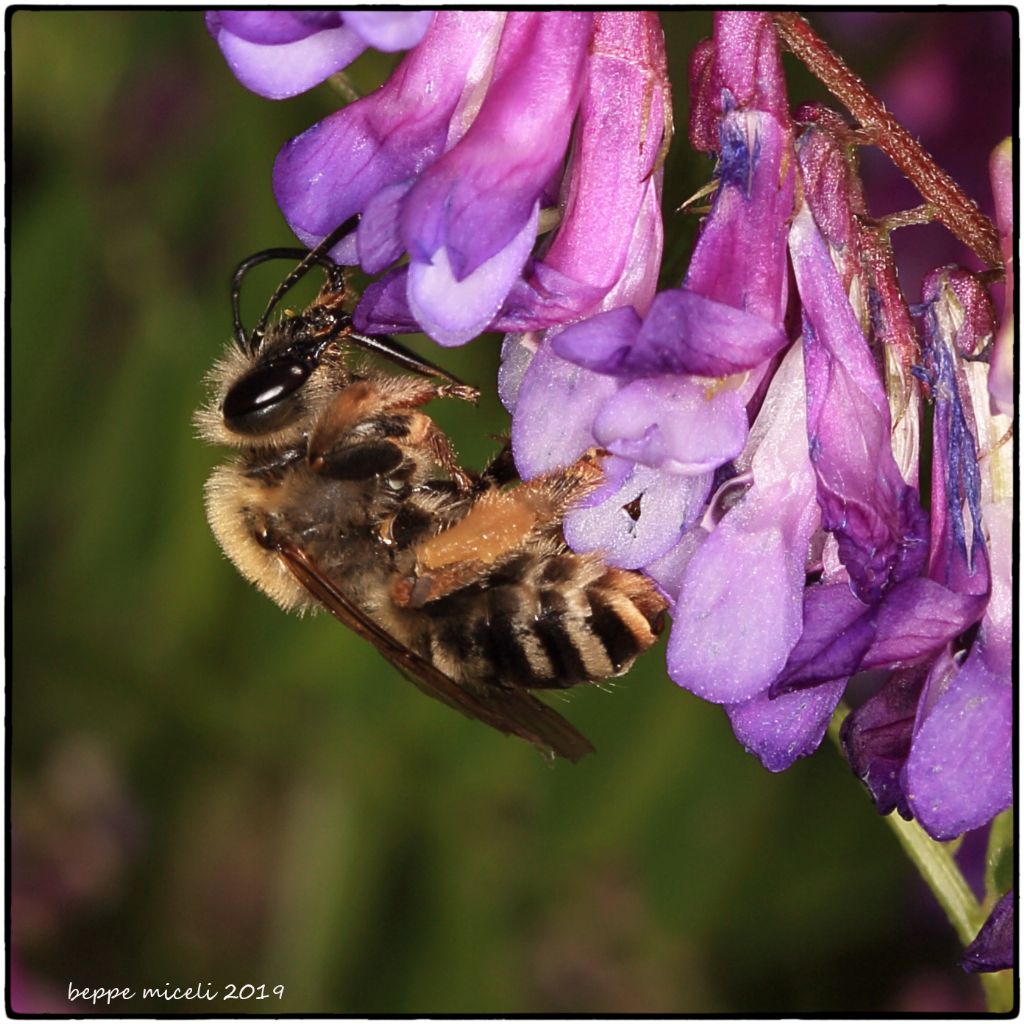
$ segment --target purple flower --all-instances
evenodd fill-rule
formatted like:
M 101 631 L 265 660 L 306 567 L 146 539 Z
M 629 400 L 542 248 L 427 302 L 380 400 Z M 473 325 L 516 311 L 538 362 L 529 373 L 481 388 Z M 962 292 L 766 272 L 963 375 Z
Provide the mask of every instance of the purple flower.
M 563 333 L 557 347 L 562 356 L 599 372 L 630 378 L 672 374 L 726 376 L 757 368 L 787 344 L 783 324 L 787 298 L 786 223 L 792 212 L 795 180 L 791 128 L 785 110 L 775 38 L 768 17 L 759 13 L 721 12 L 716 17 L 716 81 L 721 80 L 721 93 L 706 102 L 719 111 L 717 144 L 719 188 L 681 288 L 658 294 L 644 322 L 613 314 Z M 606 326 L 611 315 L 620 316 L 613 331 Z M 739 454 L 734 449 L 722 461 Z
M 857 258 L 858 216 L 867 214 L 849 138 L 851 130 L 837 113 L 819 104 L 804 104 L 793 115 L 803 127 L 796 145 L 803 196 L 818 228 L 841 272 L 844 289 L 849 293 L 855 276 L 863 278 L 864 270 Z
M 915 720 L 922 690 L 928 673 L 925 666 L 892 674 L 875 694 L 844 720 L 841 732 L 841 742 L 853 770 L 867 787 L 880 814 L 888 814 L 895 810 L 907 821 L 914 817 L 904 794 L 901 776 L 911 745 Z M 948 654 L 940 653 L 936 666 L 937 671 L 947 671 Z
M 424 328 L 443 344 L 461 344 L 484 329 L 535 330 L 574 319 L 607 305 L 620 283 L 646 305 L 654 286 L 643 299 L 639 290 L 648 273 L 631 282 L 623 278 L 661 248 L 659 157 L 668 102 L 662 35 L 655 15 L 641 12 L 600 12 L 587 24 L 576 15 L 519 16 L 507 26 L 501 42 L 511 55 L 503 62 L 501 48 L 495 66 L 506 68 L 506 79 L 493 81 L 467 137 L 424 174 L 404 202 L 405 243 L 413 259 L 409 267 L 394 271 L 366 292 L 357 312 L 357 322 L 367 330 Z M 534 246 L 539 208 L 557 197 L 563 219 L 541 259 L 527 260 Z M 573 115 L 578 112 L 575 139 L 558 191 L 556 170 L 565 155 Z
M 878 601 L 884 589 L 918 572 L 927 553 L 927 525 L 915 491 L 905 483 L 892 455 L 889 408 L 882 382 L 832 259 L 808 208 L 802 209 L 794 220 L 790 236 L 790 250 L 803 310 L 808 383 L 808 440 L 818 482 L 818 500 L 823 512 L 823 526 L 836 537 L 840 559 L 848 572 L 855 594 L 867 603 Z
M 461 344 L 476 336 L 494 320 L 535 245 L 540 207 L 565 153 L 581 90 L 593 16 L 583 13 L 445 12 L 382 90 L 342 110 L 287 146 L 275 166 L 275 193 L 287 218 L 303 240 L 317 239 L 354 212 L 363 213 L 355 245 L 334 251 L 337 257 L 378 272 L 408 252 L 410 264 L 390 273 L 366 291 L 357 311 L 357 324 L 366 331 L 424 329 L 442 344 Z
M 421 174 L 404 201 L 399 220 L 400 238 L 411 259 L 408 274 L 408 300 L 416 321 L 441 344 L 461 344 L 476 336 L 493 320 L 534 246 L 541 200 L 564 155 L 583 84 L 582 71 L 592 27 L 590 14 L 513 12 L 507 16 L 490 83 L 479 112 L 463 138 Z
M 815 688 L 771 697 L 765 692 L 743 703 L 730 706 L 726 708 L 735 735 L 747 751 L 757 756 L 765 768 L 774 772 L 784 771 L 798 759 L 814 753 L 821 744 L 829 723 L 846 687 L 846 679 L 839 679 Z
M 590 422 L 592 438 L 618 456 L 659 474 L 620 470 L 616 479 L 643 477 L 660 492 L 675 492 L 681 514 L 697 492 L 706 496 L 714 470 L 742 453 L 748 428 L 746 407 L 760 383 L 764 363 L 786 343 L 782 323 L 786 295 L 785 224 L 793 203 L 793 161 L 787 157 L 788 127 L 767 110 L 740 109 L 723 83 L 724 114 L 719 137 L 721 184 L 682 289 L 659 294 L 643 318 L 643 307 L 621 305 L 559 333 L 553 340 L 554 353 L 578 367 L 616 380 Z M 722 82 L 731 82 L 743 103 L 771 106 L 779 81 L 771 75 L 758 76 L 761 66 L 748 48 L 752 34 L 760 41 L 758 53 L 779 55 L 765 15 L 719 14 L 715 30 L 723 40 Z M 640 487 L 638 516 L 630 525 L 603 505 L 618 498 L 619 491 L 601 491 L 589 519 L 649 537 L 645 516 L 659 516 L 666 528 L 654 531 L 662 540 L 643 549 L 648 560 L 662 556 L 694 520 L 689 514 L 661 515 L 662 501 L 644 502 L 649 486 Z M 621 547 L 604 529 L 584 530 L 590 542 L 617 557 Z M 712 383 L 697 376 L 738 374 L 736 379 Z
M 917 666 L 936 656 L 951 639 L 975 622 L 983 609 L 988 587 L 987 563 L 953 571 L 950 550 L 933 547 L 932 578 L 923 575 L 928 557 L 928 524 L 909 479 L 916 479 L 916 465 L 896 465 L 889 402 L 859 324 L 865 321 L 894 358 L 886 363 L 903 419 L 911 422 L 901 444 L 904 454 L 916 457 L 915 390 L 902 370 L 904 356 L 914 344 L 885 251 L 871 245 L 847 211 L 861 202 L 842 154 L 826 132 L 816 129 L 799 147 L 809 205 L 793 220 L 791 253 L 803 310 L 805 348 L 808 364 L 808 440 L 815 467 L 823 526 L 830 530 L 822 582 L 806 589 L 802 635 L 771 687 L 766 714 L 779 718 L 773 702 L 802 693 L 830 709 L 847 679 L 858 671 Z M 924 674 L 917 671 L 899 674 L 845 724 L 844 736 L 853 767 L 868 783 L 881 810 L 908 809 L 895 778 L 909 749 L 912 725 Z M 846 294 L 847 286 L 854 295 L 872 294 L 876 304 L 858 316 Z M 933 499 L 932 541 L 939 542 L 942 499 Z M 867 274 L 856 263 L 856 247 L 873 254 Z M 940 437 L 935 465 L 945 464 L 946 443 Z M 815 735 L 820 739 L 825 725 L 819 718 Z
M 566 215 L 550 248 L 534 265 L 523 286 L 513 292 L 501 322 L 518 327 L 545 326 L 559 316 L 575 317 L 606 309 L 611 317 L 638 317 L 654 296 L 662 249 L 661 172 L 656 163 L 665 127 L 661 105 L 667 101 L 663 43 L 655 15 L 603 11 L 596 19 L 596 41 L 566 193 Z M 499 386 L 504 403 L 513 411 L 512 444 L 519 472 L 526 478 L 567 465 L 605 436 L 594 412 L 603 407 L 609 419 L 621 413 L 629 383 L 562 359 L 553 347 L 561 336 L 553 327 L 539 336 L 532 331 L 508 336 L 504 346 Z M 565 518 L 565 533 L 579 550 L 601 549 L 612 564 L 636 568 L 658 557 L 677 540 L 688 521 L 702 509 L 710 479 L 663 474 L 627 455 L 605 460 L 606 484 Z M 606 145 L 614 146 L 620 158 L 610 162 Z M 599 166 L 602 173 L 585 176 L 584 168 Z
M 504 22 L 504 15 L 490 12 L 439 11 L 421 43 L 406 56 L 381 88 L 332 114 L 285 145 L 274 164 L 274 193 L 291 227 L 306 244 L 314 244 L 355 213 L 364 213 L 358 241 L 351 237 L 334 250 L 334 257 L 348 263 L 364 261 L 371 273 L 385 268 L 394 256 L 400 201 L 418 174 L 464 134 L 478 105 L 483 76 L 488 75 Z
M 463 344 L 488 327 L 529 332 L 559 325 L 609 306 L 619 289 L 645 308 L 653 295 L 653 281 L 645 271 L 627 280 L 661 244 L 660 165 L 671 110 L 662 30 L 651 12 L 498 12 L 441 10 L 419 27 L 422 37 L 381 89 L 336 112 L 283 147 L 274 168 L 274 194 L 290 225 L 304 244 L 312 245 L 357 213 L 358 229 L 334 246 L 332 257 L 382 276 L 365 291 L 354 315 L 357 327 L 368 332 L 425 330 L 444 345 Z M 250 13 L 250 20 L 211 15 L 211 28 L 232 38 L 244 31 L 266 49 L 321 39 L 329 31 L 358 32 L 365 39 L 384 14 L 314 12 L 315 22 L 296 13 Z M 274 74 L 314 77 L 314 61 L 297 54 L 291 67 L 276 68 Z
M 692 56 L 690 69 L 691 103 L 689 131 L 691 144 L 699 151 L 717 150 L 720 133 L 719 123 L 732 107 L 760 110 L 770 114 L 783 125 L 789 125 L 789 107 L 775 33 L 768 18 L 754 12 L 723 11 L 716 13 L 714 38 L 698 44 Z
M 503 402 L 513 412 L 512 441 L 517 468 L 526 479 L 570 464 L 596 442 L 595 413 L 624 389 L 621 380 L 579 366 L 556 355 L 551 339 L 559 335 L 553 328 L 538 335 L 533 332 L 509 335 L 503 348 L 499 387 Z M 698 514 L 707 495 L 707 483 L 688 477 L 663 475 L 630 459 L 614 457 L 604 460 L 606 483 L 580 507 L 570 512 L 565 521 L 566 535 L 579 550 L 601 549 L 612 564 L 636 569 L 657 557 L 676 541 L 687 519 Z M 634 307 L 644 308 L 654 292 L 661 256 L 660 188 L 656 186 L 641 208 L 620 276 L 600 304 L 627 303 L 619 309 L 633 316 Z M 622 512 L 625 505 L 637 511 L 635 516 Z
M 986 291 L 969 273 L 948 268 L 931 276 L 913 317 L 901 290 L 887 225 L 872 219 L 854 152 L 863 139 L 836 114 L 816 104 L 789 111 L 775 29 L 765 11 L 718 11 L 712 40 L 699 44 L 691 62 L 690 142 L 716 156 L 714 199 L 680 286 L 655 294 L 662 249 L 661 164 L 671 121 L 664 43 L 656 15 L 646 11 L 214 12 L 208 23 L 238 74 L 269 95 L 288 95 L 332 73 L 364 45 L 411 49 L 382 88 L 334 113 L 284 146 L 274 167 L 274 194 L 296 235 L 310 246 L 356 214 L 359 226 L 333 249 L 332 257 L 376 275 L 353 315 L 365 332 L 425 330 L 443 345 L 460 345 L 486 329 L 506 331 L 498 389 L 512 416 L 512 449 L 523 479 L 559 469 L 597 445 L 605 450 L 603 485 L 564 518 L 569 545 L 650 575 L 670 602 L 674 620 L 667 646 L 668 673 L 681 687 L 722 706 L 739 741 L 775 772 L 818 747 L 850 677 L 871 671 L 877 691 L 846 719 L 842 738 L 848 757 L 881 811 L 913 816 L 937 839 L 980 826 L 1010 802 L 1010 678 L 1012 442 L 1005 410 L 1012 408 L 1012 319 L 1007 312 L 999 336 Z M 1009 152 L 993 157 L 993 179 L 1012 290 Z M 929 504 L 922 507 L 920 464 L 926 399 L 932 403 Z
M 1000 670 L 981 649 L 970 653 L 963 665 L 950 671 L 931 673 L 925 686 L 905 768 L 903 787 L 914 816 L 935 839 L 950 839 L 985 823 L 1012 803 L 1012 696 L 1008 673 Z
M 737 469 L 749 475 L 746 488 L 691 555 L 678 581 L 676 614 L 667 652 L 669 672 L 675 681 L 705 699 L 731 705 L 744 702 L 764 693 L 782 668 L 802 631 L 802 601 L 808 545 L 819 520 L 812 467 L 807 453 L 806 424 L 802 413 L 805 383 L 801 352 L 793 347 L 775 375 Z
M 411 48 L 419 42 L 434 16 L 432 11 L 355 11 L 299 10 L 277 11 L 224 9 L 206 12 L 207 29 L 220 47 L 232 71 L 243 85 L 260 95 L 273 99 L 288 98 L 313 87 L 345 67 L 369 46 L 388 51 Z
M 621 305 L 563 330 L 534 359 L 517 393 L 513 429 L 517 464 L 528 475 L 564 465 L 595 441 L 616 456 L 606 462 L 607 484 L 566 520 L 566 536 L 577 550 L 600 550 L 612 563 L 647 570 L 674 603 L 676 614 L 668 650 L 669 673 L 682 685 L 727 707 L 738 737 L 776 771 L 818 746 L 846 679 L 815 691 L 769 700 L 769 691 L 802 634 L 806 559 L 821 517 L 803 410 L 808 404 L 802 353 L 794 348 L 772 376 L 777 355 L 788 342 L 784 323 L 788 297 L 787 237 L 794 198 L 795 160 L 774 35 L 765 15 L 727 12 L 716 15 L 716 46 L 698 51 L 699 76 L 712 83 L 696 101 L 699 133 L 715 124 L 720 185 L 682 288 L 657 295 L 648 311 Z M 884 390 L 879 382 L 871 398 L 882 398 L 879 426 L 888 441 Z M 546 430 L 539 422 L 556 403 L 565 413 Z M 507 365 L 516 361 L 521 346 L 506 346 Z
M 976 937 L 964 951 L 960 963 L 966 972 L 989 972 L 1014 968 L 1015 930 L 1015 894 L 1012 888 L 1000 898 Z
M 899 473 L 912 489 L 918 485 L 922 402 L 921 387 L 912 370 L 919 357 L 919 346 L 911 314 L 899 285 L 896 263 L 888 231 L 872 223 L 858 173 L 858 162 L 851 129 L 839 115 L 817 103 L 798 106 L 794 116 L 805 128 L 796 144 L 804 198 L 832 258 L 859 324 L 873 352 L 880 354 L 882 375 L 892 423 L 891 446 Z
M 897 585 L 882 602 L 860 667 L 892 666 L 898 657 L 918 668 L 894 676 L 844 723 L 843 740 L 847 755 L 883 813 L 896 809 L 905 817 L 915 817 L 933 837 L 946 840 L 985 823 L 1011 803 L 1012 698 L 1010 673 L 1012 457 L 1007 445 L 998 445 L 1006 418 L 988 416 L 985 364 L 962 360 L 984 346 L 992 328 L 991 313 L 975 280 L 964 272 L 944 270 L 927 279 L 922 317 L 926 377 L 935 403 L 932 466 L 931 544 L 926 578 Z M 889 617 L 902 632 L 886 645 L 879 640 L 885 609 L 915 583 L 928 600 L 911 602 Z M 977 635 L 967 649 L 953 647 L 954 640 L 981 619 Z M 979 460 L 979 445 L 991 450 Z
M 822 107 L 801 110 L 807 129 L 794 147 L 773 32 L 762 14 L 721 12 L 712 44 L 699 47 L 693 63 L 692 142 L 718 151 L 718 188 L 683 284 L 643 305 L 613 305 L 536 343 L 526 335 L 506 341 L 502 378 L 513 418 L 514 452 L 524 476 L 564 466 L 594 442 L 609 450 L 605 485 L 566 519 L 566 536 L 577 550 L 600 550 L 612 563 L 645 570 L 674 605 L 667 653 L 670 676 L 682 686 L 725 707 L 737 737 L 773 771 L 815 750 L 851 675 L 871 669 L 894 674 L 845 731 L 851 760 L 871 783 L 880 807 L 918 815 L 931 830 L 943 828 L 904 786 L 908 764 L 925 754 L 930 734 L 953 738 L 943 716 L 962 712 L 952 674 L 939 671 L 953 640 L 980 620 L 989 602 L 990 566 L 969 441 L 958 392 L 936 389 L 940 369 L 931 348 L 926 362 L 936 405 L 931 516 L 917 494 L 922 385 L 911 371 L 922 356 L 886 234 L 870 225 L 844 123 Z M 975 282 L 954 275 L 947 288 L 958 309 L 949 366 L 977 357 L 991 328 Z M 803 345 L 791 348 L 787 329 L 799 311 Z M 997 798 L 978 799 L 974 815 L 991 817 Z M 798 172 L 804 204 L 793 214 Z M 1001 723 L 999 701 L 984 706 Z M 790 260 L 798 294 L 788 293 Z
M 629 289 L 631 304 L 646 310 L 654 293 L 654 278 L 646 271 L 650 253 L 662 251 L 660 164 L 670 108 L 664 41 L 657 15 L 650 12 L 596 12 L 583 96 L 574 133 L 574 141 L 558 202 L 563 217 L 550 245 L 513 287 L 494 329 L 509 331 L 536 330 L 573 321 L 598 310 L 620 305 L 627 297 L 614 294 L 617 287 Z M 623 278 L 639 269 L 643 284 Z
M 681 289 L 658 294 L 645 316 L 643 307 L 617 306 L 554 335 L 552 350 L 534 359 L 520 390 L 512 426 L 517 464 L 526 475 L 562 465 L 595 441 L 613 453 L 605 486 L 566 519 L 566 536 L 576 549 L 601 551 L 614 564 L 645 568 L 676 604 L 677 616 L 669 644 L 669 670 L 674 679 L 703 697 L 732 706 L 765 694 L 800 635 L 805 556 L 819 517 L 803 419 L 791 417 L 792 404 L 804 408 L 804 373 L 799 351 L 790 354 L 765 397 L 769 363 L 787 343 L 784 321 L 788 295 L 787 226 L 794 200 L 795 160 L 775 37 L 766 15 L 726 12 L 716 15 L 715 49 L 700 51 L 714 86 L 704 96 L 705 126 L 714 123 L 720 185 Z M 546 432 L 536 426 L 540 410 L 531 400 L 545 389 L 571 415 Z M 553 368 L 571 388 L 552 393 Z M 750 404 L 763 407 L 751 433 L 749 427 Z M 719 469 L 719 493 L 704 511 Z M 734 718 L 757 715 L 750 705 Z M 764 583 L 753 595 L 751 575 Z
M 954 589 L 969 590 L 972 574 L 977 577 L 990 565 L 990 592 L 977 635 L 965 654 L 960 653 L 946 672 L 932 671 L 923 691 L 905 771 L 904 788 L 914 815 L 931 835 L 944 840 L 983 824 L 1012 803 L 1012 694 L 1011 671 L 1012 568 L 1012 448 L 1001 442 L 1009 419 L 988 416 L 987 375 L 983 363 L 959 362 L 958 355 L 970 355 L 978 348 L 977 327 L 979 321 L 991 331 L 990 310 L 974 311 L 967 282 L 977 283 L 963 272 L 939 271 L 925 280 L 924 346 L 936 408 L 933 475 L 945 477 L 933 502 L 933 520 L 946 520 L 933 547 L 931 575 L 942 575 Z

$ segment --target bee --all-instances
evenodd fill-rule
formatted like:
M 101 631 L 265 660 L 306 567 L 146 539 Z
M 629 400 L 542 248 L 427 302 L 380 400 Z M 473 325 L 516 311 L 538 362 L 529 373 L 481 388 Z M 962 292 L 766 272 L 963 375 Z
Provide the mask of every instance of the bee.
M 530 690 L 559 689 L 621 675 L 661 630 L 665 602 L 647 578 L 569 549 L 562 534 L 562 517 L 601 483 L 600 452 L 591 451 L 565 470 L 520 483 L 507 447 L 479 474 L 461 468 L 450 440 L 422 408 L 433 399 L 476 401 L 478 392 L 387 336 L 367 336 L 354 329 L 344 271 L 327 256 L 331 248 L 355 226 L 349 220 L 311 250 L 269 249 L 243 260 L 232 279 L 233 343 L 209 373 L 210 399 L 195 415 L 203 439 L 235 450 L 234 457 L 214 470 L 205 488 L 207 519 L 220 546 L 242 575 L 286 610 L 325 610 L 372 644 L 423 692 L 494 728 L 528 741 L 547 755 L 577 760 L 593 750 L 589 740 Z M 272 295 L 257 326 L 247 334 L 240 317 L 240 290 L 245 273 L 262 262 L 285 258 L 299 261 Z M 325 270 L 325 283 L 308 309 L 269 319 L 285 293 L 315 266 Z M 372 352 L 407 372 L 387 371 L 360 353 Z

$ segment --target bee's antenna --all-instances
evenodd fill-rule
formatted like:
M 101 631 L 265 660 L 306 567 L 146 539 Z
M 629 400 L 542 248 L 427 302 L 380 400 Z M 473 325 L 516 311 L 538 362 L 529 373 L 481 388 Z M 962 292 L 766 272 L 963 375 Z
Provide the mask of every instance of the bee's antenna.
M 339 289 L 344 287 L 344 270 L 332 261 L 327 254 L 339 241 L 354 230 L 358 223 L 358 215 L 353 215 L 310 250 L 295 248 L 275 248 L 264 250 L 248 257 L 239 264 L 232 277 L 231 290 L 234 336 L 237 345 L 244 351 L 253 352 L 258 346 L 271 313 L 284 294 L 302 278 L 313 266 L 318 265 L 325 269 L 332 287 Z M 273 259 L 289 259 L 298 260 L 297 264 L 275 290 L 263 314 L 251 334 L 247 333 L 241 320 L 240 305 L 241 284 L 247 272 L 255 266 Z
M 253 331 L 251 345 L 255 348 L 264 332 L 271 313 L 284 294 L 300 280 L 315 265 L 319 264 L 327 270 L 329 279 L 334 287 L 344 287 L 344 271 L 333 262 L 327 254 L 340 240 L 355 230 L 359 221 L 359 214 L 354 214 L 307 252 L 296 266 L 277 287 L 272 295 L 264 312 Z
M 238 347 L 244 351 L 250 351 L 250 338 L 241 320 L 240 303 L 240 295 L 242 280 L 248 271 L 259 264 L 275 259 L 285 259 L 300 260 L 307 254 L 307 250 L 296 248 L 272 248 L 257 253 L 248 257 L 239 264 L 231 279 L 231 298 L 233 318 L 234 338 Z
M 287 248 L 271 248 L 249 256 L 238 265 L 232 278 L 231 294 L 235 342 L 242 351 L 250 354 L 255 353 L 265 332 L 270 315 L 285 293 L 316 265 L 324 267 L 331 287 L 340 291 L 345 287 L 344 270 L 326 255 L 340 240 L 356 229 L 360 218 L 358 214 L 351 217 L 324 238 L 313 249 Z M 454 395 L 476 401 L 476 392 L 446 370 L 418 355 L 389 335 L 372 336 L 353 331 L 350 320 L 342 328 L 349 343 L 390 360 L 405 369 L 445 380 L 464 390 Z M 247 272 L 255 266 L 273 259 L 290 259 L 299 261 L 274 291 L 263 314 L 250 334 L 241 322 L 240 303 L 241 284 Z

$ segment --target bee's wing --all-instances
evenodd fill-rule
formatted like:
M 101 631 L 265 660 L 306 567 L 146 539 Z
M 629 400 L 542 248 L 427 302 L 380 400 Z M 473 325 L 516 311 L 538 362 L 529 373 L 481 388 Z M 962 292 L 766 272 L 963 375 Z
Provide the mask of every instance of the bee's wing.
M 524 690 L 494 687 L 481 695 L 461 686 L 426 660 L 396 640 L 342 594 L 299 546 L 286 542 L 278 542 L 274 548 L 301 585 L 338 620 L 371 643 L 397 668 L 424 693 L 504 733 L 515 735 L 531 743 L 549 757 L 560 756 L 575 762 L 594 749 L 588 740 L 557 712 Z

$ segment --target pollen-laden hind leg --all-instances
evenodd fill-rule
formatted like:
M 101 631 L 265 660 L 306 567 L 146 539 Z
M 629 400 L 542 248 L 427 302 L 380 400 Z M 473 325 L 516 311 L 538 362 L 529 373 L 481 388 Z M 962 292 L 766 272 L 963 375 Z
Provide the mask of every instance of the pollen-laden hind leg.
M 603 479 L 598 450 L 592 450 L 567 469 L 538 477 L 507 490 L 491 489 L 475 501 L 467 515 L 450 527 L 431 537 L 416 547 L 416 576 L 398 581 L 393 591 L 393 598 L 399 606 L 420 607 L 440 599 L 486 577 L 495 568 L 503 565 L 518 554 L 537 549 L 538 544 L 561 543 L 561 523 L 567 511 L 599 486 Z

